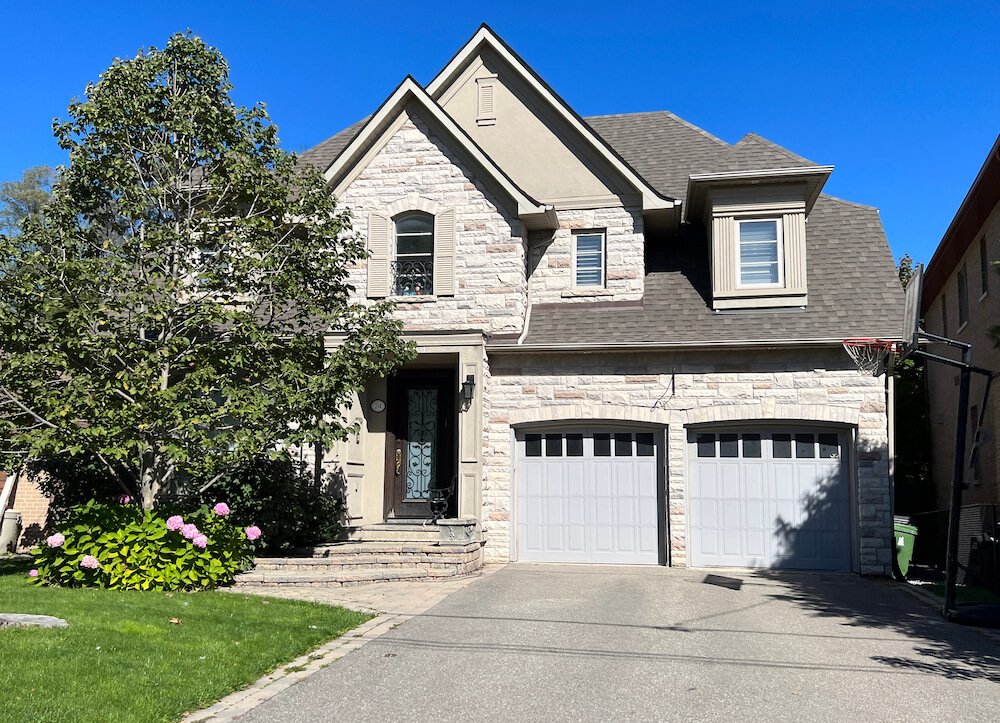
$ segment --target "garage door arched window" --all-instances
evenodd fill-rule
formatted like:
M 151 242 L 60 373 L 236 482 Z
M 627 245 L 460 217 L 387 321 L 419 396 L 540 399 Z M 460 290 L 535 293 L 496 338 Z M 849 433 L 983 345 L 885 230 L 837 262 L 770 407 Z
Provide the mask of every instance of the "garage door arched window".
M 399 296 L 426 296 L 433 295 L 434 265 L 434 217 L 429 214 L 421 212 L 410 212 L 394 218 L 394 256 L 392 269 L 393 285 L 393 294 Z

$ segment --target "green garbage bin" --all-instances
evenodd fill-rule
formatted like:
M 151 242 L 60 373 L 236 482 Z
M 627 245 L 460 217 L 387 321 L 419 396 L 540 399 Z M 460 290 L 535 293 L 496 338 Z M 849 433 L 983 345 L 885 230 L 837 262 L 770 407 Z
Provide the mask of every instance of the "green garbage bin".
M 907 575 L 909 567 L 912 557 L 915 539 L 918 531 L 916 527 L 909 525 L 898 523 L 894 523 L 896 554 L 899 568 L 904 577 Z

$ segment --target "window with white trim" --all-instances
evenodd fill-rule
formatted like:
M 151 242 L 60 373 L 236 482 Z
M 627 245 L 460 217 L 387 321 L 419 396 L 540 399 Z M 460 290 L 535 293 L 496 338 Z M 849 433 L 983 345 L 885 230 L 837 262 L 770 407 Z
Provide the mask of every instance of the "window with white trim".
M 392 268 L 393 294 L 401 296 L 425 296 L 433 294 L 434 264 L 434 216 L 421 212 L 410 212 L 394 218 L 395 251 Z
M 573 240 L 574 270 L 574 286 L 579 287 L 603 287 L 605 276 L 605 242 L 606 236 L 603 231 L 588 231 L 574 233 Z
M 780 219 L 748 219 L 737 221 L 738 239 L 737 251 L 738 259 L 738 287 L 773 286 L 781 286 L 783 282 L 781 227 Z

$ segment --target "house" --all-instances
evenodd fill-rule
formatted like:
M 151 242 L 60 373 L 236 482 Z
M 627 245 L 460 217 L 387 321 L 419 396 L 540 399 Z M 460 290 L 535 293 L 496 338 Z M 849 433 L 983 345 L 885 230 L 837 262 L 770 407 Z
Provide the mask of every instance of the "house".
M 354 212 L 356 231 L 367 238 L 371 258 L 351 272 L 359 300 L 392 300 L 419 355 L 392 378 L 374 380 L 346 414 L 362 428 L 358 437 L 324 453 L 323 466 L 339 475 L 346 490 L 347 537 L 364 540 L 427 518 L 427 497 L 455 482 L 445 516 L 473 521 L 487 561 L 544 561 L 852 570 L 866 574 L 889 574 L 891 519 L 886 380 L 861 375 L 841 347 L 845 337 L 899 338 L 903 296 L 877 210 L 821 193 L 834 167 L 816 164 L 752 133 L 733 146 L 665 111 L 582 118 L 485 24 L 426 87 L 408 76 L 373 114 L 306 152 L 302 158 L 324 172 L 333 193 Z
M 1000 353 L 991 340 L 990 329 L 1000 323 L 1000 279 L 993 265 L 1000 259 L 1000 141 L 998 137 L 925 270 L 921 308 L 925 331 L 972 344 L 972 363 L 984 368 L 1000 371 Z M 938 364 L 928 364 L 926 373 L 932 446 L 932 473 L 937 495 L 936 506 L 940 510 L 949 508 L 953 475 L 959 373 L 956 369 Z M 1000 504 L 998 477 L 1000 447 L 994 439 L 1000 417 L 1000 400 L 994 387 L 987 404 L 984 420 L 986 433 L 982 435 L 977 462 L 966 473 L 967 488 L 963 496 L 964 505 Z M 973 374 L 970 390 L 968 429 L 970 453 L 975 429 L 981 415 L 985 378 Z M 933 353 L 958 359 L 957 352 L 942 344 L 932 344 L 928 349 Z

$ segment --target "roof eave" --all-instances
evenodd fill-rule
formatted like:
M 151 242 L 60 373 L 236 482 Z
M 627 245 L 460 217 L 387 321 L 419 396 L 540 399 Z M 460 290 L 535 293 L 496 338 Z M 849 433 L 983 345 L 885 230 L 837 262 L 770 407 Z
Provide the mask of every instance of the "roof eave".
M 411 76 L 407 76 L 386 100 L 324 173 L 327 182 L 334 185 L 335 195 L 342 195 L 346 175 L 360 161 L 370 144 L 401 111 L 405 105 L 412 100 L 417 102 L 461 145 L 463 150 L 479 165 L 483 168 L 515 204 L 519 216 L 526 220 L 526 225 L 537 227 L 538 219 L 550 219 L 551 207 L 540 203 L 529 196 L 508 176 L 491 159 L 457 123 L 429 95 Z
M 808 166 L 788 169 L 761 169 L 693 174 L 689 176 L 687 193 L 688 203 L 685 215 L 687 221 L 698 219 L 702 213 L 708 189 L 714 188 L 747 185 L 754 185 L 771 182 L 778 183 L 794 181 L 804 181 L 807 186 L 805 201 L 807 215 L 811 211 L 835 166 Z

